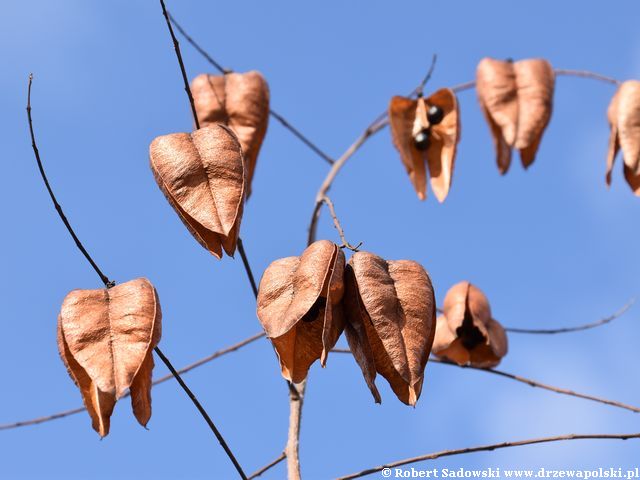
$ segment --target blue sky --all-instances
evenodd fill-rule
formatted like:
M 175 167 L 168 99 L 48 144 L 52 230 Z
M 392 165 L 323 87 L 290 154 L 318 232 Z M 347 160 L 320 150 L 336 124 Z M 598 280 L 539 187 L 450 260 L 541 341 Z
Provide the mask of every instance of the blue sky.
M 155 136 L 191 129 L 190 110 L 158 2 L 4 1 L 0 40 L 0 127 L 5 181 L 0 192 L 4 223 L 0 246 L 2 324 L 0 354 L 4 368 L 0 423 L 33 418 L 80 405 L 81 399 L 58 356 L 55 338 L 56 316 L 65 293 L 76 288 L 100 288 L 99 279 L 77 251 L 51 205 L 37 173 L 29 142 L 25 110 L 28 73 L 34 71 L 33 111 L 39 146 L 53 187 L 78 234 L 104 271 L 119 282 L 146 275 L 157 287 L 164 312 L 162 349 L 178 367 L 260 331 L 253 298 L 239 259 L 216 261 L 192 239 L 158 190 L 148 165 L 148 145 Z M 504 178 L 497 173 L 492 142 L 473 91 L 460 93 L 462 133 L 452 191 L 444 204 L 418 201 L 386 130 L 367 143 L 343 170 L 330 193 L 349 239 L 388 259 L 417 259 L 431 273 L 439 302 L 450 285 L 467 278 L 489 295 L 495 317 L 508 326 L 537 327 L 577 324 L 606 316 L 640 293 L 638 251 L 640 201 L 629 192 L 618 163 L 610 190 L 603 184 L 608 133 L 606 109 L 614 87 L 589 80 L 563 77 L 557 79 L 554 112 L 534 165 L 525 173 L 517 162 Z M 167 6 L 191 34 L 220 62 L 239 71 L 259 69 L 270 83 L 272 106 L 332 155 L 339 156 L 394 95 L 410 91 L 424 75 L 433 52 L 440 58 L 428 90 L 472 80 L 477 63 L 483 56 L 523 58 L 541 56 L 559 68 L 589 69 L 624 80 L 640 76 L 639 3 L 630 1 L 594 2 L 416 2 L 180 2 L 173 0 Z M 640 431 L 637 415 L 531 388 L 490 375 L 429 364 L 422 396 L 415 410 L 399 403 L 381 378 L 382 407 L 375 405 L 353 359 L 334 354 L 325 369 L 312 368 L 303 420 L 301 459 L 305 479 L 324 479 L 392 460 L 443 449 L 555 434 Z M 86 414 L 0 433 L 0 478 L 234 478 L 233 468 L 178 385 L 169 381 L 153 390 L 153 415 L 147 432 L 136 424 L 126 400 L 117 405 L 110 435 L 100 442 Z M 188 374 L 185 378 L 214 418 L 245 468 L 251 472 L 279 454 L 286 440 L 288 396 L 270 345 L 263 340 Z M 262 149 L 241 233 L 257 276 L 275 259 L 301 253 L 315 194 L 328 166 L 273 120 Z M 640 405 L 640 373 L 636 370 L 639 306 L 612 325 L 582 333 L 552 336 L 512 336 L 504 370 L 580 391 Z M 590 441 L 528 447 L 442 459 L 423 467 L 581 468 L 637 466 L 639 443 Z M 183 41 L 184 58 L 190 78 L 212 68 Z M 319 228 L 319 237 L 338 240 L 326 214 Z M 284 478 L 282 464 L 263 478 Z

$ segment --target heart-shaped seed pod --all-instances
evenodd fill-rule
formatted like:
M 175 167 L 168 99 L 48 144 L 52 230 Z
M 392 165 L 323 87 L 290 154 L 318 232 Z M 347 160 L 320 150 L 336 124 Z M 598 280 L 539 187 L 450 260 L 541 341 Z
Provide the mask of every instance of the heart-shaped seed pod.
M 469 365 L 482 368 L 491 368 L 497 366 L 506 354 L 508 346 L 506 334 L 503 327 L 492 318 L 490 306 L 487 298 L 482 291 L 467 281 L 463 281 L 455 285 L 447 292 L 444 302 L 443 315 L 438 317 L 435 339 L 433 346 L 433 353 L 437 356 L 460 365 Z
M 497 154 L 497 162 L 500 173 L 505 175 L 510 165 L 512 148 L 519 149 L 523 168 L 528 168 L 533 162 L 545 129 L 551 117 L 555 78 L 553 67 L 544 59 L 531 59 L 514 62 L 483 58 L 478 65 L 476 87 L 481 108 L 489 124 L 493 136 Z
M 333 348 L 344 328 L 344 319 L 341 301 L 344 293 L 344 273 L 345 257 L 341 249 L 335 244 L 326 240 L 321 240 L 310 245 L 300 257 L 288 257 L 274 261 L 265 271 L 260 283 L 257 301 L 257 316 L 276 350 L 280 362 L 283 378 L 298 384 L 306 378 L 309 368 L 316 360 L 321 359 L 321 365 L 325 367 L 328 352 Z
M 460 138 L 460 127 L 458 106 L 455 94 L 449 89 L 440 89 L 428 98 L 411 99 L 406 97 L 396 96 L 391 99 L 389 107 L 389 119 L 393 141 L 420 200 L 425 200 L 426 194 L 427 163 L 431 186 L 438 201 L 443 202 L 448 194 L 451 185 L 457 145 Z
M 386 378 L 399 400 L 408 405 L 415 405 L 420 396 L 424 378 L 424 371 L 430 354 L 435 332 L 435 300 L 431 280 L 422 266 L 416 262 L 407 260 L 387 261 L 376 255 L 366 252 L 357 252 L 351 258 L 345 270 L 345 309 L 346 319 L 345 332 L 350 348 L 377 403 L 382 400 L 375 384 L 376 372 Z
M 151 416 L 151 392 L 152 372 L 154 364 L 152 353 L 161 336 L 161 310 L 155 289 L 147 279 L 139 278 L 108 289 L 86 290 L 74 290 L 67 295 L 63 302 L 58 319 L 58 344 L 60 355 L 71 377 L 80 389 L 86 409 L 91 417 L 93 427 L 102 438 L 109 433 L 110 419 L 116 401 L 130 391 L 134 416 L 145 427 Z
M 613 97 L 608 109 L 608 118 L 611 130 L 607 160 L 606 181 L 608 186 L 611 182 L 611 174 L 618 151 L 622 148 L 624 167 L 624 176 L 635 195 L 640 195 L 640 81 L 630 80 L 622 83 Z
M 269 101 L 270 97 L 268 85 L 263 76 L 257 71 L 252 71 L 245 73 L 231 73 L 223 75 L 215 75 L 201 74 L 192 81 L 191 88 L 196 112 L 199 122 L 202 127 L 216 123 L 221 123 L 231 127 L 238 137 L 243 150 L 247 173 L 247 199 L 251 191 L 251 184 L 255 169 L 260 148 L 267 130 L 269 115 Z
M 150 163 L 157 183 L 169 202 L 185 225 L 199 243 L 217 258 L 222 258 L 222 248 L 230 257 L 234 254 L 239 233 L 246 191 L 246 177 L 241 148 L 236 136 L 228 127 L 216 124 L 190 133 L 178 133 L 158 137 L 150 144 Z

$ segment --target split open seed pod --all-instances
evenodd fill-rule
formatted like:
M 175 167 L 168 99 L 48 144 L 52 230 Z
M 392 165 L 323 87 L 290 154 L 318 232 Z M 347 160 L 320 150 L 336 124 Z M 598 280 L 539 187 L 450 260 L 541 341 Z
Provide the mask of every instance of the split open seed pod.
M 335 244 L 326 240 L 320 240 L 310 245 L 300 257 L 289 257 L 277 260 L 270 264 L 264 273 L 260 283 L 257 301 L 257 315 L 276 351 L 279 358 L 283 377 L 294 383 L 299 383 L 305 379 L 312 364 L 319 359 L 325 367 L 328 352 L 333 348 L 344 328 L 344 319 L 342 305 L 344 290 L 344 273 L 345 257 L 341 249 Z
M 267 130 L 269 115 L 269 101 L 270 97 L 268 85 L 263 76 L 257 71 L 252 71 L 245 73 L 230 73 L 223 75 L 215 75 L 201 74 L 192 81 L 191 88 L 197 116 L 201 127 L 217 123 L 226 125 L 233 129 L 237 136 L 243 149 L 247 172 L 247 198 L 250 194 L 252 181 L 260 148 Z
M 389 383 L 399 400 L 408 405 L 415 405 L 420 396 L 423 384 L 425 368 L 430 354 L 435 332 L 435 300 L 431 280 L 422 266 L 416 262 L 407 260 L 387 261 L 376 255 L 366 252 L 357 252 L 351 258 L 345 270 L 345 309 L 346 319 L 345 332 L 350 348 L 377 403 L 382 401 L 375 383 L 376 372 L 382 375 Z
M 428 98 L 421 97 L 417 99 L 395 96 L 391 99 L 389 107 L 389 119 L 393 141 L 420 200 L 424 200 L 426 196 L 427 165 L 432 188 L 438 201 L 443 202 L 448 194 L 451 185 L 457 145 L 460 138 L 460 126 L 458 105 L 455 94 L 449 89 L 440 89 Z
M 533 162 L 545 129 L 551 118 L 555 79 L 553 68 L 545 59 L 528 59 L 515 62 L 484 58 L 478 63 L 476 88 L 481 108 L 489 124 L 493 136 L 497 154 L 497 162 L 500 173 L 505 174 L 510 167 L 512 147 L 518 149 L 524 168 L 528 168 Z
M 235 252 L 242 217 L 246 188 L 246 177 L 241 148 L 236 136 L 228 127 L 216 124 L 190 133 L 178 133 L 161 136 L 154 139 L 150 146 L 150 163 L 157 183 L 169 202 L 185 225 L 199 243 L 217 258 L 222 258 L 222 248 L 231 257 Z
M 155 289 L 147 279 L 139 278 L 108 289 L 86 290 L 74 290 L 67 295 L 63 302 L 58 319 L 58 344 L 60 355 L 71 377 L 80 389 L 86 409 L 91 417 L 93 427 L 102 438 L 109 433 L 110 419 L 115 404 L 129 389 L 134 415 L 140 424 L 145 427 L 151 416 L 151 386 L 154 363 L 152 353 L 161 336 L 161 310 Z
M 608 186 L 611 182 L 611 174 L 618 151 L 622 148 L 625 178 L 635 195 L 640 195 L 640 81 L 630 80 L 622 83 L 613 97 L 608 109 L 608 118 L 611 130 L 607 160 L 606 181 Z
M 467 281 L 463 281 L 455 285 L 447 292 L 444 302 L 443 315 L 438 316 L 435 340 L 433 346 L 433 353 L 437 356 L 460 365 L 468 365 L 484 368 L 491 368 L 497 366 L 506 354 L 508 347 L 506 334 L 503 327 L 497 321 L 492 318 L 490 306 L 487 298 L 482 291 Z

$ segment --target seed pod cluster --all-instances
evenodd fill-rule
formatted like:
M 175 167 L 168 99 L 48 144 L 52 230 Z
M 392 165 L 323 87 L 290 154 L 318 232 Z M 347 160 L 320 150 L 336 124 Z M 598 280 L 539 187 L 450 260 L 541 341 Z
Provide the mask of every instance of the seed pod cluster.
M 444 300 L 443 314 L 438 317 L 433 352 L 436 356 L 461 365 L 468 365 L 484 368 L 489 368 L 497 366 L 506 354 L 508 347 L 506 334 L 501 324 L 492 318 L 490 306 L 487 298 L 482 291 L 467 281 L 463 281 L 453 286 L 447 293 Z
M 269 115 L 269 103 L 270 97 L 268 85 L 263 76 L 257 70 L 244 73 L 230 73 L 222 75 L 214 75 L 202 74 L 196 77 L 190 84 L 197 116 L 201 127 L 219 123 L 230 127 L 236 134 L 241 144 L 246 164 L 247 178 L 247 199 L 250 195 L 252 181 L 257 161 L 258 154 L 267 130 Z
M 502 175 L 508 171 L 511 161 L 511 154 L 513 147 L 519 150 L 523 167 L 528 168 L 533 162 L 545 129 L 551 117 L 555 80 L 555 76 L 552 66 L 544 59 L 528 59 L 515 62 L 484 58 L 477 66 L 476 88 L 481 108 L 489 124 L 496 148 L 498 169 Z
M 412 261 L 387 261 L 371 253 L 356 252 L 345 267 L 344 255 L 339 247 L 331 242 L 324 240 L 311 244 L 300 257 L 290 257 L 274 261 L 265 271 L 259 286 L 257 314 L 279 357 L 283 376 L 296 384 L 306 378 L 310 366 L 319 358 L 325 366 L 327 353 L 335 344 L 344 329 L 353 354 L 377 403 L 382 400 L 374 382 L 377 372 L 387 379 L 398 398 L 406 404 L 415 405 L 421 392 L 425 369 L 435 333 L 435 303 L 433 289 L 428 273 L 417 263 Z
M 421 97 L 414 99 L 398 96 L 392 98 L 389 105 L 389 119 L 393 142 L 400 154 L 401 159 L 420 200 L 424 200 L 426 196 L 427 164 L 432 189 L 440 202 L 444 201 L 448 194 L 451 184 L 455 160 L 456 148 L 460 138 L 460 129 L 458 105 L 455 94 L 449 89 L 440 89 L 428 98 Z
M 622 149 L 625 179 L 635 195 L 640 195 L 640 81 L 630 80 L 622 83 L 617 90 L 612 99 L 608 109 L 608 118 L 611 130 L 607 160 L 606 175 L 606 184 L 611 185 L 611 174 L 618 151 Z
M 61 357 L 69 373 L 81 392 L 85 406 L 92 420 L 93 427 L 102 438 L 109 433 L 111 415 L 116 401 L 130 391 L 134 416 L 145 427 L 151 416 L 151 386 L 154 363 L 152 355 L 153 348 L 158 344 L 161 334 L 161 310 L 155 289 L 147 279 L 139 278 L 108 289 L 86 290 L 74 290 L 67 295 L 63 302 L 58 319 L 58 346 Z

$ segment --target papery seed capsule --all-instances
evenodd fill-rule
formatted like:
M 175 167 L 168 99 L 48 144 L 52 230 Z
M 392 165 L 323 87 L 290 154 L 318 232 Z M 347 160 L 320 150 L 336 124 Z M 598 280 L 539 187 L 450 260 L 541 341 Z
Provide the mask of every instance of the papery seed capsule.
M 414 144 L 417 149 L 422 151 L 427 150 L 430 144 L 430 133 L 429 129 L 423 129 L 417 133 L 414 137 Z
M 431 105 L 427 112 L 427 118 L 430 124 L 433 125 L 439 124 L 443 120 L 444 114 L 443 110 L 439 107 L 435 105 Z

